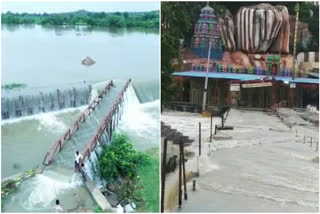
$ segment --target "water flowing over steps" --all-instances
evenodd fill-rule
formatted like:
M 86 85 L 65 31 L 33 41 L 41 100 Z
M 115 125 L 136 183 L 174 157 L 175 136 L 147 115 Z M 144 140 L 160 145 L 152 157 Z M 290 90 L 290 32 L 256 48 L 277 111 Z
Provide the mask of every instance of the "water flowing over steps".
M 96 130 L 104 119 L 108 111 L 109 111 L 121 90 L 124 87 L 125 83 L 124 81 L 116 81 L 110 91 L 108 91 L 104 98 L 100 102 L 95 109 L 86 119 L 86 120 L 73 135 L 69 141 L 65 144 L 60 152 L 56 154 L 55 158 L 50 166 L 48 166 L 48 170 L 54 170 L 61 167 L 70 169 L 71 172 L 73 172 L 74 166 L 74 155 L 76 151 L 82 152 L 95 134 Z
M 2 93 L 1 104 L 1 111 L 2 119 L 9 119 L 32 115 L 40 113 L 55 111 L 61 110 L 67 108 L 72 108 L 77 107 L 88 104 L 92 88 L 92 85 L 85 85 L 80 87 L 78 86 L 70 88 L 65 88 L 53 90 L 51 88 L 49 91 L 43 90 L 38 93 L 34 92 L 30 89 L 24 89 L 22 94 L 18 91 L 6 92 L 6 91 Z

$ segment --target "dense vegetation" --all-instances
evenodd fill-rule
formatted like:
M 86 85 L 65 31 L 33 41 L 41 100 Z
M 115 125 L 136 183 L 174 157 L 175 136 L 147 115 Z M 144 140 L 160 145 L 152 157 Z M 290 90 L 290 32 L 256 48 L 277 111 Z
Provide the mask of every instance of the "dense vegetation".
M 88 25 L 95 26 L 118 27 L 134 27 L 155 28 L 159 28 L 159 11 L 141 12 L 115 12 L 111 13 L 99 12 L 92 12 L 81 10 L 80 11 L 64 13 L 54 13 L 50 14 L 46 13 L 41 14 L 17 13 L 13 13 L 9 12 L 1 14 L 1 24 L 29 24 L 52 25 Z
M 165 105 L 175 93 L 173 92 L 177 91 L 177 87 L 173 83 L 171 75 L 174 70 L 173 64 L 181 63 L 181 58 L 179 50 L 180 44 L 180 39 L 183 39 L 186 46 L 190 46 L 190 42 L 194 31 L 193 27 L 199 18 L 201 8 L 205 6 L 208 2 L 162 2 L 161 5 L 161 95 L 162 105 Z M 303 48 L 301 44 L 297 41 L 297 52 L 306 51 L 319 51 L 319 7 L 313 5 L 307 2 L 300 2 L 300 12 L 299 17 L 300 21 L 308 24 L 312 37 L 308 47 Z M 210 6 L 214 8 L 218 16 L 225 16 L 227 8 L 234 16 L 236 14 L 240 7 L 245 6 L 258 4 L 263 2 L 209 2 Z M 290 15 L 295 16 L 295 10 L 296 2 L 267 2 L 272 5 L 283 5 L 287 7 Z M 290 50 L 292 51 L 293 43 L 290 43 Z
M 171 75 L 174 70 L 173 64 L 176 62 L 181 63 L 181 59 L 179 51 L 180 43 L 180 39 L 184 39 L 187 44 L 192 35 L 192 27 L 198 18 L 200 9 L 206 3 L 186 2 L 161 2 L 161 105 L 165 107 L 167 103 L 176 90 L 176 87 L 173 83 Z
M 122 200 L 133 201 L 137 206 L 140 211 L 149 211 L 158 212 L 159 194 L 154 190 L 159 190 L 159 167 L 158 150 L 156 151 L 152 150 L 147 153 L 138 152 L 134 149 L 127 136 L 123 134 L 114 134 L 112 138 L 111 144 L 103 149 L 99 163 L 101 178 L 107 180 L 109 184 L 117 184 L 121 183 L 117 192 L 118 199 Z
M 2 89 L 10 90 L 20 88 L 25 88 L 26 86 L 26 84 L 20 83 L 11 83 L 9 84 L 4 84 L 6 85 L 2 86 Z
M 147 158 L 144 154 L 136 151 L 133 147 L 132 143 L 130 143 L 128 137 L 123 134 L 114 134 L 112 138 L 111 144 L 104 149 L 101 155 L 101 158 L 99 163 L 100 169 L 100 176 L 108 181 L 114 181 L 120 177 L 125 178 L 123 177 L 127 177 L 130 179 L 137 176 L 138 170 L 137 170 L 142 164 L 146 162 Z

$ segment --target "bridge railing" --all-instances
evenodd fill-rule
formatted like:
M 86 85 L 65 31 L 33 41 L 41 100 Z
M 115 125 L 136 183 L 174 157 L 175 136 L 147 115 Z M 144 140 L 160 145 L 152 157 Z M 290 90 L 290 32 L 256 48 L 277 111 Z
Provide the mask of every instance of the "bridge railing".
M 273 105 L 272 108 L 276 113 L 278 116 L 279 112 L 279 109 L 282 107 L 287 107 L 287 101 L 283 100 L 285 101 L 282 101 L 278 103 Z
M 122 90 L 119 94 L 112 107 L 107 114 L 105 118 L 101 123 L 94 136 L 84 150 L 83 149 L 82 156 L 82 162 L 88 157 L 89 157 L 91 152 L 95 147 L 99 141 L 100 138 L 103 134 L 106 131 L 110 139 L 111 139 L 112 133 L 115 128 L 115 124 L 119 122 L 118 121 L 120 116 L 120 108 L 124 99 L 123 98 L 124 94 L 128 87 L 131 81 L 131 79 L 130 78 Z
M 61 150 L 63 146 L 79 128 L 82 123 L 86 121 L 87 116 L 91 114 L 91 113 L 96 107 L 111 88 L 113 85 L 113 81 L 110 81 L 106 86 L 98 95 L 88 106 L 78 118 L 74 123 L 71 128 L 68 128 L 61 138 L 59 138 L 46 154 L 42 164 L 47 166 L 50 165 L 54 157 L 57 153 L 57 152 Z

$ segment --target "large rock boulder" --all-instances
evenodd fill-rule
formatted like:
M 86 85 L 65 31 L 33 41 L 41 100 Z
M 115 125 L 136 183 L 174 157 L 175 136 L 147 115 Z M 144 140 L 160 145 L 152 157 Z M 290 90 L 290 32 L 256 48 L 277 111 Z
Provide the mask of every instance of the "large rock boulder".
M 297 54 L 296 62 L 299 69 L 300 68 L 301 70 L 308 71 L 313 70 L 313 68 L 319 68 L 319 52 L 299 52 L 301 53 Z
M 308 24 L 298 21 L 297 36 L 297 47 L 299 44 L 301 48 L 305 50 L 307 50 L 312 38 L 312 35 L 310 31 L 309 32 L 309 28 Z M 296 21 L 296 17 L 294 16 L 290 16 L 290 20 L 291 30 L 290 35 L 291 33 L 290 39 L 292 47 L 294 43 L 294 34 Z M 293 47 L 292 48 L 293 51 Z
M 83 61 L 82 59 L 82 64 L 88 66 L 90 66 L 96 63 L 94 60 L 87 56 Z
M 264 3 L 252 6 L 241 7 L 237 13 L 235 18 L 236 32 L 235 36 L 236 38 L 237 49 L 243 51 L 247 53 L 263 53 L 268 51 L 272 44 L 279 39 L 279 44 L 281 37 L 280 29 L 282 32 L 282 52 L 287 53 L 289 52 L 289 41 L 290 29 L 289 24 L 281 25 L 284 23 L 288 23 L 289 15 L 286 7 L 280 6 L 275 7 L 268 4 Z M 276 45 L 274 45 L 272 50 L 276 51 Z
M 282 55 L 281 59 L 282 65 L 282 67 L 293 69 L 294 69 L 294 59 L 293 55 L 289 54 L 285 55 Z
M 226 9 L 225 14 L 223 17 L 219 17 L 219 23 L 221 31 L 222 39 L 224 46 L 225 51 L 235 51 L 236 49 L 236 45 L 234 36 L 235 28 L 232 14 L 231 13 L 228 9 L 227 11 Z
M 284 53 L 288 54 L 289 53 L 290 33 L 290 17 L 288 11 L 288 9 L 284 6 L 277 5 L 276 7 L 281 14 L 282 18 L 282 22 L 281 26 L 280 31 L 274 42 L 272 44 L 270 48 L 270 51 L 273 52 L 279 52 L 280 50 L 280 45 L 281 47 L 281 52 Z
M 231 58 L 235 65 L 241 67 L 248 67 L 252 65 L 250 62 L 248 55 L 242 52 L 238 51 L 234 52 L 231 53 Z

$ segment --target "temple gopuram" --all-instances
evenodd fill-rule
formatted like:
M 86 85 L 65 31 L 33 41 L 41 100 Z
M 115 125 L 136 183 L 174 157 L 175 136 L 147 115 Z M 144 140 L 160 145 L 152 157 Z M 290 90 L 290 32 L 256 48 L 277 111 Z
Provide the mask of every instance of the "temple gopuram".
M 191 45 L 192 53 L 202 58 L 207 58 L 208 56 L 209 45 L 211 40 L 211 50 L 210 59 L 216 59 L 221 60 L 223 56 L 222 42 L 220 28 L 218 21 L 213 8 L 207 6 L 201 9 L 200 18 L 196 24 L 194 28 L 194 34 Z

